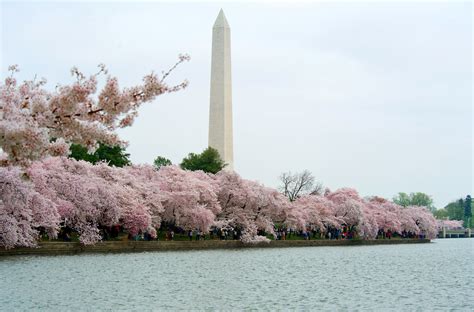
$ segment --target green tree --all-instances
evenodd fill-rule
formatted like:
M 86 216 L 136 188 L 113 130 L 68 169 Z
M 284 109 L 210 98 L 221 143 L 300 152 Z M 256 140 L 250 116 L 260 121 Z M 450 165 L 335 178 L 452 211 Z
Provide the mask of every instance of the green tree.
M 163 166 L 167 166 L 172 165 L 172 162 L 168 159 L 164 157 L 160 156 L 158 156 L 154 161 L 154 163 L 153 163 L 156 169 L 158 170 Z
M 463 220 L 463 207 L 464 203 L 463 199 L 459 199 L 459 200 L 449 203 L 444 209 L 447 213 L 448 218 L 451 220 Z
M 202 170 L 209 173 L 216 173 L 223 169 L 226 165 L 224 161 L 221 158 L 218 151 L 213 148 L 209 147 L 200 154 L 191 153 L 186 156 L 182 161 L 180 165 L 182 169 L 190 170 L 194 171 L 198 170 Z
M 393 197 L 393 202 L 404 207 L 406 207 L 410 205 L 410 199 L 409 195 L 403 192 L 399 192 L 397 196 Z
M 464 217 L 465 227 L 471 227 L 472 225 L 472 199 L 470 195 L 467 195 L 465 200 L 464 203 Z
M 439 209 L 434 212 L 434 216 L 439 219 L 460 220 L 464 220 L 465 224 L 463 225 L 466 227 L 473 227 L 472 216 L 474 209 L 474 204 L 470 195 L 468 195 L 465 200 L 461 198 L 457 200 L 451 202 L 442 209 Z
M 448 216 L 448 211 L 446 209 L 442 208 L 443 209 L 437 209 L 437 210 L 433 212 L 434 217 L 438 219 L 448 219 L 449 215 Z
M 125 152 L 125 148 L 118 146 L 109 146 L 99 143 L 99 147 L 93 154 L 89 154 L 86 147 L 76 144 L 72 144 L 70 148 L 71 153 L 70 153 L 69 157 L 78 160 L 83 160 L 94 164 L 99 162 L 104 161 L 110 166 L 123 167 L 131 164 L 131 161 L 129 159 L 129 154 Z
M 393 198 L 393 202 L 404 207 L 411 206 L 424 206 L 428 208 L 432 212 L 436 211 L 436 208 L 434 207 L 432 198 L 428 195 L 420 192 L 407 194 L 408 193 L 400 192 L 398 195 Z

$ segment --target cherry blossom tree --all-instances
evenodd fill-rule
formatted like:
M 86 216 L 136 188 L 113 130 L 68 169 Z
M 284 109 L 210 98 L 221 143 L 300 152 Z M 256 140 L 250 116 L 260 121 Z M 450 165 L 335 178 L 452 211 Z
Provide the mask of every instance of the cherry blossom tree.
M 166 85 L 165 80 L 169 75 L 180 63 L 189 60 L 189 55 L 180 55 L 177 63 L 167 72 L 160 77 L 154 73 L 144 76 L 142 85 L 121 89 L 117 77 L 107 76 L 104 87 L 99 92 L 97 87 L 100 74 L 108 75 L 107 70 L 104 65 L 99 65 L 99 72 L 87 77 L 76 68 L 71 69 L 72 74 L 76 77 L 76 81 L 70 85 L 58 86 L 54 92 L 50 92 L 45 89 L 46 80 L 17 82 L 14 75 L 18 70 L 17 66 L 10 66 L 11 75 L 0 86 L 0 148 L 6 153 L 1 160 L 5 163 L 26 165 L 32 160 L 37 160 L 49 155 L 58 156 L 68 155 L 70 143 L 80 144 L 89 148 L 91 152 L 95 150 L 99 141 L 108 145 L 126 144 L 119 139 L 114 130 L 131 125 L 138 113 L 138 109 L 142 104 L 153 100 L 160 95 L 181 90 L 187 86 L 186 81 L 174 86 Z M 98 97 L 94 96 L 98 91 Z
M 376 218 L 375 217 L 372 213 L 372 212 L 367 205 L 363 205 L 363 218 L 361 223 L 359 226 L 359 234 L 362 238 L 367 239 L 375 239 L 377 236 L 379 229 Z
M 26 171 L 36 190 L 55 203 L 62 222 L 79 233 L 81 242 L 85 244 L 93 244 L 101 239 L 99 232 L 99 227 L 120 224 L 132 235 L 147 231 L 151 234 L 156 233 L 155 227 L 160 226 L 163 209 L 161 202 L 163 198 L 158 187 L 157 173 L 152 166 L 134 166 L 122 168 L 110 167 L 103 163 L 95 165 L 82 161 L 77 161 L 65 158 L 51 157 L 31 164 Z
M 346 225 L 356 227 L 362 223 L 363 215 L 364 201 L 358 194 L 356 190 L 349 188 L 342 188 L 337 190 L 326 195 L 326 198 L 333 202 L 335 207 L 334 212 L 334 216 L 343 220 Z
M 448 230 L 464 229 L 463 224 L 464 224 L 462 220 L 436 220 L 437 222 L 437 227 L 439 231 L 443 229 L 444 228 Z
M 0 167 L 0 246 L 8 248 L 19 246 L 34 246 L 40 232 L 47 233 L 50 238 L 55 238 L 60 225 L 70 227 L 78 233 L 83 244 L 93 244 L 102 239 L 99 229 L 119 224 L 131 235 L 148 232 L 152 237 L 156 237 L 156 229 L 165 221 L 187 230 L 196 229 L 207 231 L 212 226 L 234 230 L 238 232 L 242 241 L 246 243 L 269 241 L 265 234 L 275 235 L 275 227 L 283 226 L 305 231 L 310 230 L 326 231 L 331 228 L 341 228 L 346 225 L 364 239 L 374 239 L 380 230 L 402 233 L 403 231 L 432 238 L 436 236 L 439 224 L 425 207 L 402 207 L 392 202 L 376 197 L 366 200 L 362 199 L 354 189 L 345 188 L 332 192 L 328 191 L 323 195 L 304 195 L 292 202 L 276 190 L 242 178 L 234 172 L 222 171 L 215 175 L 197 171 L 187 171 L 175 166 L 161 167 L 158 171 L 151 165 L 130 166 L 122 168 L 108 166 L 104 163 L 92 164 L 63 157 L 48 157 L 38 161 L 34 161 L 26 168 L 16 166 Z M 445 226 L 460 226 L 460 221 L 445 221 Z
M 355 229 L 361 238 L 370 239 L 375 239 L 379 229 L 376 218 L 365 200 L 360 197 L 356 190 L 349 188 L 341 188 L 334 192 L 327 191 L 325 196 L 335 204 L 335 217 L 342 219 L 349 228 L 353 230 Z
M 257 234 L 259 230 L 264 231 L 269 234 L 275 235 L 274 228 L 274 221 L 280 219 L 282 215 L 281 209 L 288 208 L 288 205 L 284 205 L 289 201 L 283 195 L 279 194 L 276 190 L 265 187 L 256 182 L 243 179 L 236 173 L 224 170 L 218 173 L 216 177 L 219 183 L 220 187 L 218 194 L 219 202 L 222 208 L 222 212 L 218 216 L 218 221 L 223 221 L 232 228 L 242 232 L 242 241 L 246 242 L 265 241 L 269 241 L 263 236 Z
M 405 207 L 404 209 L 400 211 L 399 218 L 399 220 L 401 224 L 401 230 L 407 232 L 405 233 L 410 233 L 418 235 L 420 232 L 420 230 L 416 222 L 416 216 L 414 217 Z
M 210 227 L 221 210 L 217 196 L 217 183 L 211 176 L 201 171 L 190 171 L 181 169 L 174 165 L 161 167 L 158 171 L 157 176 L 156 185 L 159 189 L 162 197 L 163 215 L 163 220 L 172 223 L 184 229 L 189 230 L 198 229 L 202 231 L 208 231 Z
M 427 207 L 417 206 L 408 206 L 404 211 L 415 223 L 418 229 L 416 234 L 420 234 L 425 236 L 430 239 L 436 238 L 437 232 L 437 224 L 436 220 L 432 214 Z
M 4 168 L 0 168 L 0 247 L 10 248 L 18 246 L 34 247 L 38 238 L 40 228 L 44 229 L 50 238 L 55 238 L 57 234 L 57 230 L 59 226 L 59 216 L 56 210 L 55 204 L 33 189 L 33 185 L 25 179 L 20 169 L 16 167 Z
M 322 232 L 326 231 L 329 227 L 336 228 L 340 228 L 340 226 L 344 221 L 340 218 L 335 217 L 334 212 L 334 207 L 333 203 L 326 198 L 322 196 L 316 195 L 304 195 L 292 203 L 301 210 L 305 224 L 308 227 L 312 230 L 318 229 Z
M 120 208 L 119 203 L 115 195 L 116 191 L 113 185 L 105 184 L 103 180 L 94 175 L 91 169 L 92 165 L 84 161 L 76 161 L 65 158 L 51 157 L 39 162 L 32 163 L 27 169 L 26 173 L 34 185 L 35 190 L 47 198 L 56 205 L 59 214 L 64 225 L 71 227 L 80 234 L 80 241 L 85 244 L 92 244 L 101 239 L 99 232 L 99 225 L 110 226 L 118 222 L 120 215 Z
M 402 207 L 394 203 L 383 198 L 377 197 L 373 197 L 368 201 L 367 206 L 367 214 L 370 214 L 374 216 L 377 224 L 378 229 L 385 231 L 385 232 L 389 230 L 393 232 L 402 233 L 402 225 L 400 219 L 400 215 Z
M 311 217 L 318 218 L 317 211 L 315 216 L 308 216 L 309 213 L 303 199 L 298 198 L 298 200 L 293 202 L 289 202 L 289 199 L 285 196 L 285 201 L 281 200 L 277 214 L 276 219 L 276 223 L 280 224 L 284 227 L 289 229 L 302 230 L 300 231 L 306 230 L 307 226 L 311 226 L 314 224 L 310 223 L 317 220 L 312 220 Z
M 126 230 L 133 235 L 135 235 L 140 232 L 146 232 L 153 233 L 155 228 L 160 227 L 164 210 L 162 203 L 166 198 L 163 193 L 159 188 L 159 177 L 153 167 L 148 165 L 135 166 L 127 167 L 122 170 L 116 170 L 119 179 L 117 182 L 121 188 L 128 192 L 121 196 L 121 201 L 122 213 L 120 218 Z
M 256 182 L 246 180 L 248 187 L 253 188 L 258 196 L 255 199 L 255 203 L 257 211 L 257 217 L 255 221 L 257 228 L 276 237 L 274 230 L 275 228 L 275 224 L 281 222 L 281 216 L 285 214 L 286 218 L 283 223 L 283 224 L 291 226 L 293 223 L 295 228 L 303 228 L 304 223 L 302 214 L 291 203 L 288 198 L 276 190 L 275 189 L 266 187 Z

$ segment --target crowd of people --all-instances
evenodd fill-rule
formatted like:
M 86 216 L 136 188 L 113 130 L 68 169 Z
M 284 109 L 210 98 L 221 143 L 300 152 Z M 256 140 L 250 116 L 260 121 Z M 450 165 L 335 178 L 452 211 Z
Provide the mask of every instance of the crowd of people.
M 179 227 L 167 225 L 168 226 L 159 232 L 155 238 L 147 231 L 141 231 L 135 235 L 126 232 L 124 228 L 120 225 L 115 225 L 110 227 L 101 227 L 100 234 L 103 241 L 114 240 L 119 240 L 126 236 L 127 240 L 136 241 L 149 241 L 160 240 L 165 241 L 186 240 L 191 241 L 214 240 L 240 240 L 242 233 L 239 229 L 221 229 L 213 226 L 207 233 L 198 229 L 190 230 L 185 230 Z M 341 229 L 329 227 L 325 232 L 318 229 L 308 230 L 297 230 L 290 228 L 275 228 L 275 235 L 270 235 L 263 231 L 259 231 L 259 235 L 263 236 L 276 240 L 348 240 L 357 238 L 357 232 L 353 227 L 343 226 Z M 425 235 L 404 231 L 401 233 L 394 233 L 390 229 L 386 231 L 382 230 L 378 231 L 376 239 L 392 239 L 394 236 L 400 239 L 424 239 Z M 61 228 L 58 239 L 68 242 L 73 241 L 75 235 L 73 229 L 66 226 Z

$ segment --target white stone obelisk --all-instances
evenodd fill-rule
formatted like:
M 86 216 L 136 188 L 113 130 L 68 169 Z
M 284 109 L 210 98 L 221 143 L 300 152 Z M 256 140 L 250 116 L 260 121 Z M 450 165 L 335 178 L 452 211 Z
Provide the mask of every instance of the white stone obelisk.
M 233 133 L 232 110 L 232 93 L 231 70 L 231 41 L 230 28 L 222 9 L 221 9 L 213 27 L 212 46 L 211 81 L 210 94 L 209 133 L 209 146 L 215 148 L 228 166 L 224 167 L 228 170 L 233 170 Z

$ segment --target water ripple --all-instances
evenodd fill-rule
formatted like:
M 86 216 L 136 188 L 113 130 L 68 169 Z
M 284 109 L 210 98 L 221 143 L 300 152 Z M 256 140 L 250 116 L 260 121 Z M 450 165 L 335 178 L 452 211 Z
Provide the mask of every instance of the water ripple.
M 472 266 L 474 239 L 447 239 L 420 245 L 333 247 L 165 252 L 124 254 L 39 257 L 35 256 L 7 257 L 0 259 L 0 310 L 46 310 L 57 311 L 70 310 L 133 311 L 166 310 L 265 310 L 332 311 L 336 310 L 365 311 L 427 311 L 473 311 L 473 305 L 469 295 L 473 287 L 474 275 Z

